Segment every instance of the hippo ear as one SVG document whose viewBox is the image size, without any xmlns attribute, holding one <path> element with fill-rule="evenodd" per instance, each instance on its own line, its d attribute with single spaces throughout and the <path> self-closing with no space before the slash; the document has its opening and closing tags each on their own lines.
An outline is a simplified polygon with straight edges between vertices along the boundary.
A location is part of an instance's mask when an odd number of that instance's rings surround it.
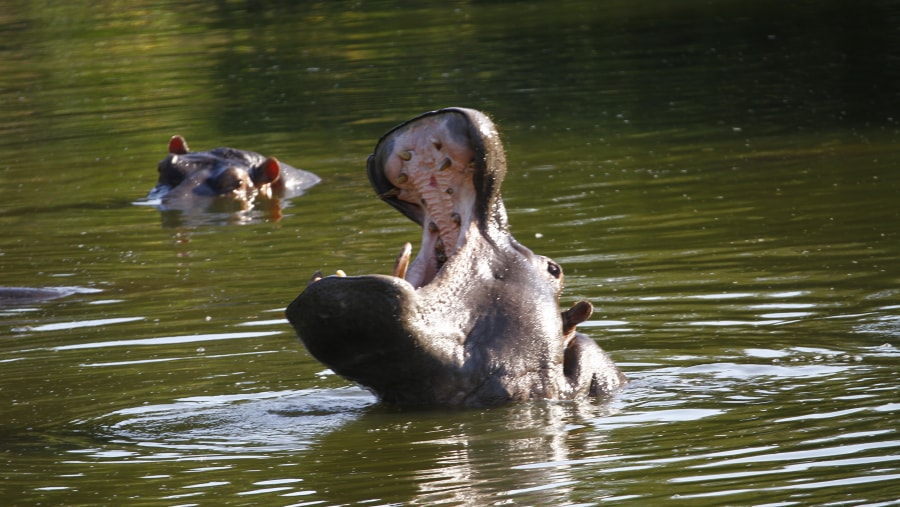
<svg viewBox="0 0 900 507">
<path fill-rule="evenodd" d="M 179 135 L 175 135 L 170 139 L 168 147 L 168 151 L 170 154 L 183 155 L 189 153 L 189 148 L 186 141 L 183 137 Z"/>
<path fill-rule="evenodd" d="M 583 300 L 576 303 L 569 309 L 561 313 L 563 325 L 563 336 L 567 336 L 574 331 L 577 325 L 587 320 L 591 315 L 593 311 L 593 307 L 590 302 Z"/>
<path fill-rule="evenodd" d="M 259 186 L 269 183 L 273 183 L 279 179 L 281 171 L 280 163 L 275 157 L 267 157 L 259 166 L 255 167 L 251 174 L 254 185 Z"/>
</svg>

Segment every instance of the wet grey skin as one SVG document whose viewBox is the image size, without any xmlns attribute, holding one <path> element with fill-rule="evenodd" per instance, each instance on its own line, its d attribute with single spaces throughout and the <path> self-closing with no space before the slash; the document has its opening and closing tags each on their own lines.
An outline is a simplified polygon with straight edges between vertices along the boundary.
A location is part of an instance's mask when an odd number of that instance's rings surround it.
<svg viewBox="0 0 900 507">
<path fill-rule="evenodd" d="M 505 154 L 496 127 L 486 115 L 472 109 L 448 108 L 423 114 L 394 128 L 381 138 L 367 164 L 368 176 L 378 196 L 422 227 L 422 245 L 416 258 L 410 263 L 410 244 L 402 248 L 392 275 L 317 277 L 286 309 L 287 318 L 310 353 L 336 373 L 373 391 L 385 403 L 409 406 L 485 407 L 533 399 L 569 399 L 610 394 L 627 380 L 597 343 L 574 329 L 591 315 L 592 305 L 584 300 L 561 312 L 558 304 L 564 278 L 561 267 L 550 259 L 533 253 L 511 236 L 499 189 L 506 172 Z"/>
</svg>

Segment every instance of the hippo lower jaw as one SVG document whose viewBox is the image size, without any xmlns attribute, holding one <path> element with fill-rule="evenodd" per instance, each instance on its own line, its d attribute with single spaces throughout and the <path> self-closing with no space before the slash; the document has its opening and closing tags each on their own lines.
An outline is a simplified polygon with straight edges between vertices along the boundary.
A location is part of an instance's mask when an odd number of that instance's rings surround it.
<svg viewBox="0 0 900 507">
<path fill-rule="evenodd" d="M 517 400 L 576 397 L 577 386 L 565 377 L 563 359 L 567 342 L 577 337 L 562 335 L 563 324 L 552 288 L 536 293 L 531 286 L 532 276 L 553 279 L 547 271 L 542 274 L 508 244 L 501 251 L 478 237 L 469 236 L 457 252 L 446 260 L 430 282 L 418 287 L 397 275 L 331 276 L 314 280 L 287 309 L 288 318 L 310 353 L 337 373 L 372 390 L 383 401 L 393 404 L 423 406 L 491 406 Z M 520 271 L 496 266 L 526 268 Z"/>
<path fill-rule="evenodd" d="M 593 341 L 575 331 L 575 326 L 590 317 L 591 303 L 581 302 L 561 314 L 557 300 L 562 287 L 562 270 L 556 263 L 519 244 L 509 232 L 499 188 L 506 171 L 504 154 L 493 122 L 477 111 L 456 108 L 427 113 L 394 129 L 380 140 L 366 167 L 377 195 L 423 227 L 422 244 L 418 256 L 410 263 L 411 247 L 405 244 L 390 275 L 316 278 L 287 308 L 288 319 L 311 354 L 339 374 L 372 390 L 385 402 L 407 405 L 488 406 L 528 399 L 568 399 L 611 392 L 626 380 L 608 357 Z"/>
</svg>

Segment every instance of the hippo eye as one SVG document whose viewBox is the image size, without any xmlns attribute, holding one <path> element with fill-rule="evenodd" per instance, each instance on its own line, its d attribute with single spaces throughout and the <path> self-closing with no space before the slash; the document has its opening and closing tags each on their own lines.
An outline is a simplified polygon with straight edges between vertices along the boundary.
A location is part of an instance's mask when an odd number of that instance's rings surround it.
<svg viewBox="0 0 900 507">
<path fill-rule="evenodd" d="M 244 179 L 238 169 L 230 168 L 208 180 L 209 185 L 216 190 L 217 194 L 224 194 L 236 192 L 242 190 L 244 187 Z"/>
<path fill-rule="evenodd" d="M 562 273 L 562 270 L 560 266 L 554 262 L 548 261 L 547 265 L 547 269 L 548 273 L 552 275 L 553 277 L 559 279 Z"/>
</svg>

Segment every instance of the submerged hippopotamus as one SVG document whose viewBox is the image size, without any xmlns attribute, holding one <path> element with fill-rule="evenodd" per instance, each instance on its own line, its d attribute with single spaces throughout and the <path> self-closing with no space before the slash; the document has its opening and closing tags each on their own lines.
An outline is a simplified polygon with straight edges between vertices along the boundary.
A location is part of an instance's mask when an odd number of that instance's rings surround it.
<svg viewBox="0 0 900 507">
<path fill-rule="evenodd" d="M 338 374 L 371 389 L 383 402 L 416 406 L 492 406 L 529 399 L 569 399 L 610 393 L 627 380 L 609 357 L 593 340 L 575 330 L 593 312 L 590 302 L 582 301 L 561 313 L 558 300 L 563 283 L 562 268 L 549 258 L 534 254 L 511 236 L 499 190 L 507 169 L 504 152 L 496 127 L 486 115 L 472 109 L 450 108 L 426 113 L 398 126 L 381 138 L 367 164 L 367 173 L 377 195 L 423 228 L 421 249 L 410 265 L 411 247 L 407 242 L 397 259 L 392 276 L 381 275 L 317 277 L 288 307 L 285 315 L 311 354 Z"/>
<path fill-rule="evenodd" d="M 79 293 L 101 292 L 99 289 L 95 289 L 79 287 L 44 287 L 40 288 L 26 287 L 0 287 L 0 308 L 35 304 L 69 296 Z"/>
<path fill-rule="evenodd" d="M 267 157 L 255 152 L 224 147 L 202 152 L 190 152 L 184 137 L 176 135 L 169 141 L 167 157 L 158 164 L 159 179 L 147 198 L 153 200 L 159 199 L 163 209 L 192 209 L 208 207 L 216 200 L 236 202 L 239 209 L 245 209 L 257 198 L 271 199 L 284 197 L 289 198 L 298 195 L 305 189 L 319 182 L 319 177 L 311 173 L 294 168 L 271 157 Z"/>
</svg>

